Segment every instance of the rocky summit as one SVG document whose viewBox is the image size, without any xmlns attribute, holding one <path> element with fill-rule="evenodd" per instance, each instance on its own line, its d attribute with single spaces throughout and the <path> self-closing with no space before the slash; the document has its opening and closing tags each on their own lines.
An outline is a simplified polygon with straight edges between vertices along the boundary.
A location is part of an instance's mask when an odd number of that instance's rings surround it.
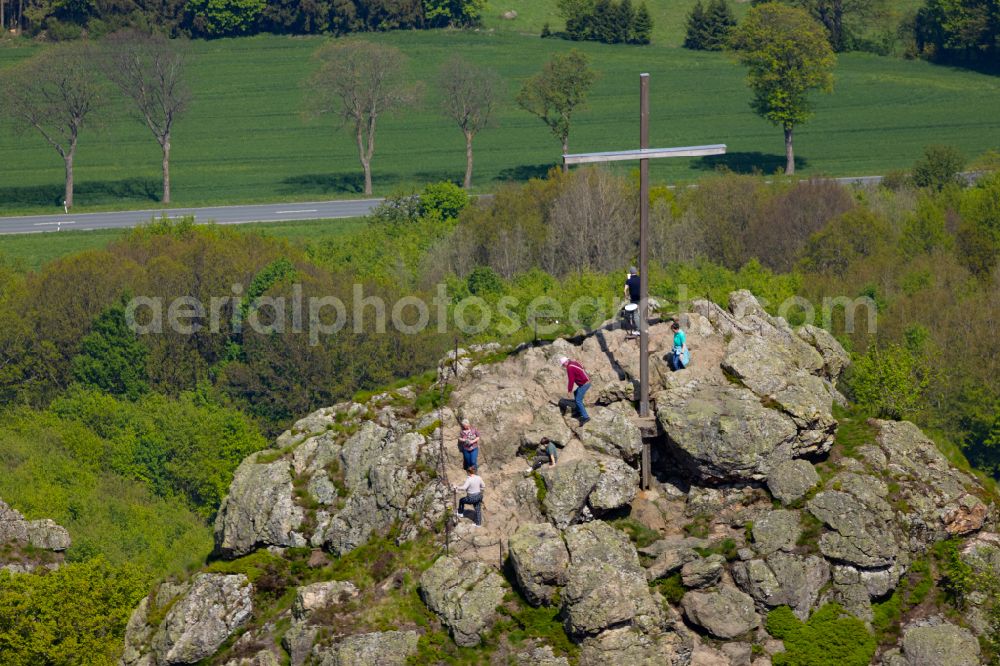
<svg viewBox="0 0 1000 666">
<path fill-rule="evenodd" d="M 643 664 L 760 666 L 811 663 L 801 650 L 844 649 L 838 626 L 861 646 L 844 662 L 916 666 L 981 663 L 995 627 L 996 601 L 986 587 L 966 592 L 961 613 L 945 612 L 928 589 L 958 569 L 972 576 L 1000 576 L 1000 549 L 994 498 L 973 476 L 956 468 L 914 424 L 855 417 L 836 385 L 850 358 L 833 336 L 815 326 L 796 328 L 766 312 L 749 292 L 733 292 L 726 308 L 703 299 L 675 316 L 687 333 L 692 363 L 673 373 L 665 360 L 673 338 L 667 320 L 650 326 L 649 345 L 655 431 L 636 417 L 639 346 L 612 322 L 593 333 L 510 350 L 491 345 L 456 350 L 440 362 L 435 385 L 406 387 L 322 409 L 296 422 L 271 448 L 243 461 L 216 516 L 214 561 L 188 581 L 165 581 L 138 606 L 128 624 L 124 666 L 208 663 L 230 666 L 439 663 L 454 658 L 458 650 L 479 650 L 481 664 Z M 456 434 L 464 417 L 481 432 L 479 463 L 486 486 L 482 527 L 456 511 L 454 486 L 465 478 Z M 586 397 L 592 420 L 580 426 L 566 391 L 560 356 L 576 359 L 589 371 L 593 386 Z M 22 520 L 0 523 L 9 540 L 30 538 Z M 536 454 L 544 437 L 558 446 L 555 466 Z M 650 447 L 651 486 L 639 488 L 645 446 Z M 825 630 L 811 625 L 821 609 Z"/>
</svg>

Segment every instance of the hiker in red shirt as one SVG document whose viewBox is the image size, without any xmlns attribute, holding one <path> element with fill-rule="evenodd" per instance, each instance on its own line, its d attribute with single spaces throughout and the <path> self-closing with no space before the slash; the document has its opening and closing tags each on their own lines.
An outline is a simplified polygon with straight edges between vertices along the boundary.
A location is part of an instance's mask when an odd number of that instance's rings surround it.
<svg viewBox="0 0 1000 666">
<path fill-rule="evenodd" d="M 590 380 L 583 366 L 578 362 L 563 356 L 559 358 L 560 365 L 567 370 L 568 384 L 567 391 L 573 393 L 580 421 L 580 425 L 587 423 L 590 419 L 583 402 L 585 394 L 591 385 Z"/>
</svg>

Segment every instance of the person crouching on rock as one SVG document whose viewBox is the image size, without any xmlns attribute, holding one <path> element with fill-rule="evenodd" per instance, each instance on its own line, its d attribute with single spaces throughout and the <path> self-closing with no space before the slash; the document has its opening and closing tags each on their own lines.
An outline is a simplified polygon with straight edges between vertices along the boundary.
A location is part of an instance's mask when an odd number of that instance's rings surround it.
<svg viewBox="0 0 1000 666">
<path fill-rule="evenodd" d="M 457 491 L 461 490 L 466 491 L 466 496 L 459 500 L 456 516 L 462 518 L 465 505 L 469 505 L 475 508 L 475 523 L 478 527 L 482 525 L 482 519 L 481 506 L 485 484 L 482 478 L 476 474 L 477 469 L 475 465 L 467 467 L 467 477 L 464 485 L 452 487 Z"/>
<path fill-rule="evenodd" d="M 538 469 L 547 463 L 550 466 L 554 466 L 558 458 L 558 450 L 555 443 L 546 437 L 542 437 L 539 443 L 534 460 L 531 467 L 527 472 L 531 472 Z"/>
<path fill-rule="evenodd" d="M 467 470 L 471 467 L 475 467 L 478 462 L 478 456 L 480 436 L 478 430 L 472 427 L 470 422 L 467 418 L 463 418 L 461 422 L 461 431 L 458 438 L 464 461 L 463 468 Z"/>
<path fill-rule="evenodd" d="M 567 392 L 573 393 L 581 427 L 591 419 L 590 418 L 584 406 L 584 396 L 591 386 L 589 377 L 581 364 L 564 356 L 559 358 L 560 365 L 566 369 L 568 381 Z"/>
<path fill-rule="evenodd" d="M 674 321 L 671 327 L 674 335 L 673 340 L 673 346 L 669 358 L 669 363 L 671 370 L 676 371 L 683 369 L 689 364 L 690 358 L 689 351 L 686 344 L 686 336 L 679 323 Z"/>
</svg>

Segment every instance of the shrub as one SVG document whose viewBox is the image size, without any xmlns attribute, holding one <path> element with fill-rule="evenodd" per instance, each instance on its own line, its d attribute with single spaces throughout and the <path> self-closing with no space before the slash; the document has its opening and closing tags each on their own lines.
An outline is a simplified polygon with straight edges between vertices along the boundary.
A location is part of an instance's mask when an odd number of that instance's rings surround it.
<svg viewBox="0 0 1000 666">
<path fill-rule="evenodd" d="M 883 346 L 874 343 L 865 355 L 856 357 L 849 380 L 850 392 L 859 404 L 871 410 L 880 417 L 899 420 L 911 416 L 924 405 L 923 395 L 932 381 L 928 365 L 920 356 L 904 346 L 891 343 Z"/>
<path fill-rule="evenodd" d="M 940 190 L 949 184 L 957 182 L 957 177 L 965 163 L 965 159 L 956 147 L 944 145 L 932 145 L 926 147 L 922 156 L 914 165 L 912 172 L 913 181 L 919 187 L 926 187 Z"/>
<path fill-rule="evenodd" d="M 445 220 L 454 220 L 459 214 L 469 203 L 469 196 L 463 188 L 449 181 L 427 185 L 420 196 L 421 213 L 426 216 L 437 216 Z"/>
<path fill-rule="evenodd" d="M 776 608 L 767 615 L 766 628 L 771 635 L 784 641 L 785 651 L 774 655 L 773 662 L 775 666 L 867 666 L 871 661 L 877 646 L 875 639 L 860 620 L 847 614 L 838 604 L 827 604 L 813 613 L 806 623 L 801 622 L 787 606 Z"/>
</svg>

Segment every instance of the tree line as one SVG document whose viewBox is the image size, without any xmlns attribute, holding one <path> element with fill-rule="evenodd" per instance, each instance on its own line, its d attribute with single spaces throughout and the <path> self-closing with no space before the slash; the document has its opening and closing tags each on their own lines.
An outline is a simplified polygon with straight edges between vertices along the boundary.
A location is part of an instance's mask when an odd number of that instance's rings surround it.
<svg viewBox="0 0 1000 666">
<path fill-rule="evenodd" d="M 823 26 L 832 49 L 837 52 L 865 50 L 887 55 L 896 48 L 906 57 L 922 57 L 934 62 L 959 65 L 995 71 L 1000 69 L 1000 4 L 995 0 L 926 0 L 920 8 L 900 16 L 894 15 L 887 0 L 776 0 L 805 11 Z M 699 50 L 725 50 L 736 23 L 728 0 L 708 0 L 707 5 L 698 0 L 688 15 L 684 47 Z M 753 5 L 764 4 L 763 0 L 754 0 Z"/>
<path fill-rule="evenodd" d="M 114 2 L 50 0 L 0 0 L 0 27 L 35 36 L 43 33 L 55 41 L 74 39 L 85 33 L 96 37 L 126 28 L 154 29 L 172 36 L 204 37 L 208 38 L 263 33 L 288 34 L 343 34 L 357 32 L 448 27 L 464 27 L 478 25 L 485 0 L 314 0 L 306 3 L 292 0 L 118 0 Z"/>
</svg>

